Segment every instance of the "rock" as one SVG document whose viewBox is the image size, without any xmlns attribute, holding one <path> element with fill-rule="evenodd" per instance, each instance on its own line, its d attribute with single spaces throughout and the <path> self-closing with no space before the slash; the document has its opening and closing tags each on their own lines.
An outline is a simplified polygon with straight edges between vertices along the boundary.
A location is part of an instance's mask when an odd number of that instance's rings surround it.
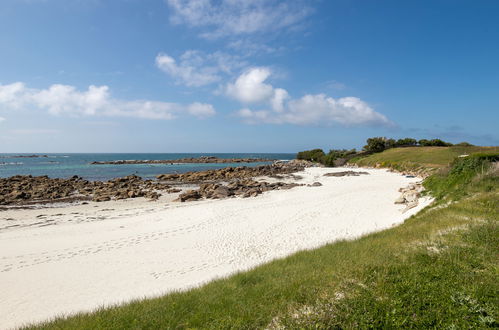
<svg viewBox="0 0 499 330">
<path fill-rule="evenodd" d="M 251 178 L 261 176 L 275 176 L 291 175 L 296 172 L 301 171 L 306 167 L 315 165 L 305 161 L 295 161 L 286 162 L 275 162 L 271 164 L 252 167 L 229 167 L 221 169 L 197 172 L 191 172 L 180 174 L 166 174 L 158 176 L 159 181 L 155 180 L 145 180 L 135 175 L 112 179 L 107 181 L 89 181 L 75 175 L 67 179 L 53 178 L 46 176 L 16 175 L 9 178 L 0 178 L 0 205 L 44 203 L 62 201 L 79 201 L 83 200 L 104 201 L 112 199 L 125 199 L 145 196 L 151 199 L 157 199 L 162 191 L 169 193 L 181 193 L 181 189 L 172 187 L 164 181 L 172 181 L 176 183 L 204 183 L 229 182 L 228 186 L 218 183 L 205 189 L 197 195 L 178 199 L 185 201 L 203 198 L 227 198 L 233 196 L 241 196 L 250 191 L 247 196 L 253 196 L 266 191 L 281 189 L 289 189 L 297 185 L 292 184 L 259 182 Z M 209 157 L 205 157 L 201 160 L 206 163 L 214 160 Z"/>
<path fill-rule="evenodd" d="M 401 212 L 404 213 L 408 211 L 408 210 L 413 208 L 417 206 L 418 205 L 418 201 L 415 201 L 411 202 L 407 204 L 405 209 Z"/>
<path fill-rule="evenodd" d="M 100 202 L 107 201 L 111 200 L 111 197 L 109 196 L 98 196 L 98 195 L 93 197 L 92 201 L 96 202 Z"/>
<path fill-rule="evenodd" d="M 366 175 L 370 174 L 368 172 L 354 171 L 343 171 L 341 172 L 336 172 L 328 173 L 324 174 L 324 176 L 331 177 L 336 177 L 351 176 L 355 176 Z"/>
<path fill-rule="evenodd" d="M 395 204 L 405 204 L 406 208 L 402 211 L 403 213 L 412 208 L 416 207 L 418 204 L 418 200 L 421 195 L 421 193 L 424 189 L 421 183 L 411 183 L 406 187 L 398 189 L 402 194 L 395 202 Z"/>
<path fill-rule="evenodd" d="M 308 185 L 308 186 L 313 187 L 317 187 L 322 186 L 322 183 L 318 182 L 314 182 L 314 183 Z"/>
<path fill-rule="evenodd" d="M 406 201 L 404 197 L 402 196 L 400 196 L 400 197 L 396 199 L 394 203 L 397 204 L 404 204 Z"/>
<path fill-rule="evenodd" d="M 226 198 L 232 195 L 233 195 L 230 190 L 230 189 L 224 186 L 218 186 L 213 192 L 213 198 Z"/>
<path fill-rule="evenodd" d="M 149 199 L 155 201 L 153 200 L 158 200 L 161 195 L 157 192 L 153 191 L 146 193 L 145 197 Z"/>
<path fill-rule="evenodd" d="M 419 193 L 415 192 L 410 192 L 412 193 L 408 193 L 404 194 L 404 199 L 409 203 L 417 201 L 419 196 Z"/>
<path fill-rule="evenodd" d="M 202 156 L 197 158 L 185 158 L 170 160 L 127 160 L 105 161 L 96 161 L 89 163 L 92 165 L 102 165 L 106 164 L 119 165 L 142 164 L 167 164 L 190 163 L 244 163 L 265 162 L 269 162 L 273 160 L 258 158 L 222 158 L 211 156 Z"/>
<path fill-rule="evenodd" d="M 23 191 L 22 191 L 15 190 L 10 193 L 10 197 L 13 199 L 26 199 L 28 196 L 28 194 Z"/>
<path fill-rule="evenodd" d="M 229 167 L 221 169 L 196 172 L 188 172 L 180 174 L 166 174 L 158 175 L 157 178 L 162 181 L 172 181 L 190 183 L 197 183 L 223 181 L 231 181 L 237 179 L 244 179 L 261 176 L 274 176 L 280 174 L 289 174 L 303 170 L 307 166 L 312 166 L 306 163 L 300 162 L 275 162 L 270 165 L 264 165 L 252 167 Z"/>
<path fill-rule="evenodd" d="M 190 190 L 181 194 L 180 193 L 178 200 L 181 202 L 194 201 L 199 199 L 202 198 L 202 197 L 198 190 Z"/>
</svg>

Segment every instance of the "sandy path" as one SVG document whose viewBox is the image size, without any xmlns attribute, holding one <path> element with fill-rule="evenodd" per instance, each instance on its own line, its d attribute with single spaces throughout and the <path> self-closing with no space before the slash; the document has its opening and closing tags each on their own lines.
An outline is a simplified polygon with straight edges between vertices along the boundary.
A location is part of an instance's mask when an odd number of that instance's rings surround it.
<svg viewBox="0 0 499 330">
<path fill-rule="evenodd" d="M 154 296 L 175 289 L 183 289 L 305 249 L 317 247 L 337 239 L 350 238 L 396 225 L 428 204 L 428 200 L 403 215 L 400 211 L 403 207 L 392 202 L 399 196 L 398 188 L 419 180 L 380 170 L 366 170 L 371 174 L 357 177 L 322 177 L 323 173 L 343 170 L 311 168 L 302 173 L 303 183 L 322 182 L 322 187 L 299 187 L 286 191 L 271 191 L 255 198 L 206 201 L 187 203 L 154 203 L 142 201 L 119 201 L 51 209 L 5 211 L 0 213 L 0 328 L 10 328 L 29 322 L 44 320 L 59 315 L 93 309 L 99 306 L 118 303 L 136 298 Z M 23 226 L 11 227 L 18 221 Z"/>
</svg>

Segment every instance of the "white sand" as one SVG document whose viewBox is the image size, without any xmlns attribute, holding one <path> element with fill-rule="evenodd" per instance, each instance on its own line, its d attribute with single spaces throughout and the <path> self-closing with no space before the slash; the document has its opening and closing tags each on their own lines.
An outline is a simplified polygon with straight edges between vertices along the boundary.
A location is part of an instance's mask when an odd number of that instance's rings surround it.
<svg viewBox="0 0 499 330">
<path fill-rule="evenodd" d="M 315 248 L 338 239 L 352 238 L 396 225 L 429 204 L 430 200 L 420 200 L 419 206 L 402 215 L 402 205 L 395 205 L 394 201 L 399 195 L 398 189 L 418 180 L 382 170 L 368 169 L 369 175 L 354 177 L 323 177 L 323 173 L 346 170 L 340 168 L 332 169 L 310 168 L 301 173 L 303 183 L 322 182 L 322 187 L 299 187 L 284 191 L 271 191 L 255 198 L 216 200 L 185 203 L 148 202 L 144 200 L 115 201 L 59 208 L 6 211 L 0 212 L 0 328 L 16 327 L 28 322 L 42 321 L 59 315 L 91 310 L 99 306 L 119 303 L 137 298 L 156 296 L 175 289 L 184 289 L 288 255 L 299 250 Z"/>
</svg>

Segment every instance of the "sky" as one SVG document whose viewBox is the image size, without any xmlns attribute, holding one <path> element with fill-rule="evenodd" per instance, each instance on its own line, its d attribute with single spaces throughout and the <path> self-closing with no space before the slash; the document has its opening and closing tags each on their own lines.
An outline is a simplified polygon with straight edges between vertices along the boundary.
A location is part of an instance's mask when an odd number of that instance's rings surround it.
<svg viewBox="0 0 499 330">
<path fill-rule="evenodd" d="M 293 152 L 314 148 L 361 148 L 367 138 L 374 136 L 428 138 L 438 138 L 455 143 L 466 141 L 479 145 L 499 145 L 499 0 L 422 0 L 418 1 L 374 0 L 92 0 L 0 0 L 0 152 Z"/>
</svg>

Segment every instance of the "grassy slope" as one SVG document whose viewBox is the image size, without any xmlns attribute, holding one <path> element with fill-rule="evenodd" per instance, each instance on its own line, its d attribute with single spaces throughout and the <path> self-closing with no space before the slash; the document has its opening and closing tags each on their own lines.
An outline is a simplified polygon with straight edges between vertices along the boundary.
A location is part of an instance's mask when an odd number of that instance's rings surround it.
<svg viewBox="0 0 499 330">
<path fill-rule="evenodd" d="M 499 185 L 497 173 L 489 172 L 478 177 L 452 181 L 443 174 L 429 182 L 429 188 L 441 191 L 444 186 L 449 187 L 447 197 L 444 193 L 436 204 L 406 221 L 403 225 L 352 241 L 342 241 L 311 251 L 301 252 L 287 258 L 258 267 L 251 271 L 213 282 L 197 289 L 133 303 L 118 307 L 58 320 L 36 327 L 49 329 L 146 328 L 228 328 L 289 327 L 320 328 L 337 327 L 348 328 L 372 326 L 377 327 L 450 327 L 458 328 L 498 326 L 499 286 L 497 281 L 499 258 L 498 205 Z M 426 152 L 425 148 L 405 149 Z M 419 155 L 421 160 L 428 156 Z M 456 200 L 448 205 L 450 199 Z"/>
<path fill-rule="evenodd" d="M 414 170 L 421 169 L 428 170 L 445 167 L 454 160 L 458 155 L 469 154 L 480 152 L 499 152 L 499 147 L 462 147 L 454 146 L 452 147 L 425 147 L 397 148 L 389 149 L 383 152 L 374 154 L 363 158 L 352 159 L 350 162 L 362 166 L 373 166 L 388 167 L 400 170 Z"/>
</svg>

